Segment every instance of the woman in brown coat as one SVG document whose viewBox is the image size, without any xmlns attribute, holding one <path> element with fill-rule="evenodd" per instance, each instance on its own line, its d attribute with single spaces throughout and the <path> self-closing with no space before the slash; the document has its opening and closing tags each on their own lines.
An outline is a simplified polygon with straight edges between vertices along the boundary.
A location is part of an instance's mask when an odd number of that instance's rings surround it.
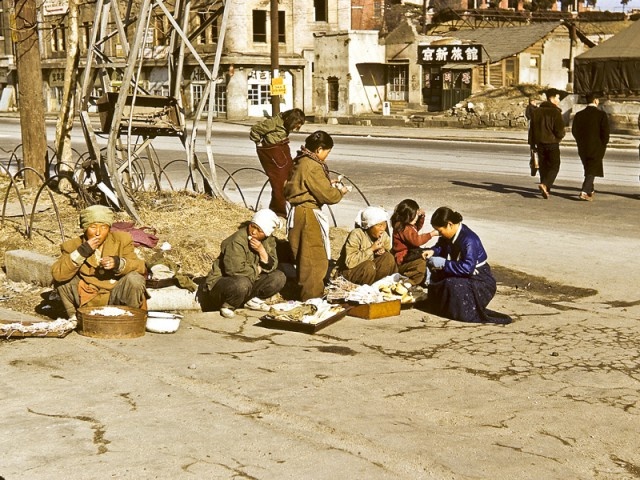
<svg viewBox="0 0 640 480">
<path fill-rule="evenodd" d="M 312 298 L 321 298 L 324 293 L 324 281 L 328 268 L 328 259 L 330 258 L 328 218 L 320 211 L 323 206 L 338 203 L 348 190 L 343 186 L 336 188 L 329 176 L 329 172 L 325 161 L 333 147 L 333 139 L 325 131 L 316 131 L 308 137 L 295 159 L 291 175 L 284 187 L 285 198 L 292 205 L 287 222 L 288 236 L 296 266 L 296 273 L 300 291 L 300 300 L 305 301 Z"/>
</svg>

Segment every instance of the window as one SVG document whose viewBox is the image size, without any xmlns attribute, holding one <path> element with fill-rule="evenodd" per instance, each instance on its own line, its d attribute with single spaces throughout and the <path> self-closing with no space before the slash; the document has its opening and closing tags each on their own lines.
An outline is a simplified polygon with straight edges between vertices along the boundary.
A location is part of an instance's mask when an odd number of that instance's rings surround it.
<svg viewBox="0 0 640 480">
<path fill-rule="evenodd" d="M 0 39 L 4 38 L 4 34 L 5 30 L 4 25 L 4 13 L 3 2 L 4 1 L 0 0 Z"/>
<path fill-rule="evenodd" d="M 515 84 L 517 79 L 516 78 L 516 62 L 514 58 L 509 58 L 505 60 L 505 79 L 504 86 L 511 86 Z"/>
<path fill-rule="evenodd" d="M 198 43 L 203 44 L 215 44 L 217 41 L 217 18 L 212 18 L 213 16 L 208 12 L 198 12 L 198 28 L 203 27 L 201 26 L 206 25 L 199 34 L 198 39 Z"/>
<path fill-rule="evenodd" d="M 80 27 L 79 40 L 81 52 L 85 52 L 89 47 L 91 40 L 91 22 L 83 22 Z"/>
<path fill-rule="evenodd" d="M 382 2 L 380 1 L 374 1 L 373 4 L 373 17 L 377 19 L 381 18 L 382 16 Z"/>
<path fill-rule="evenodd" d="M 250 105 L 266 105 L 270 104 L 270 85 L 251 84 L 249 88 L 248 96 Z"/>
<path fill-rule="evenodd" d="M 285 13 L 287 13 L 283 11 L 279 11 L 278 14 L 278 42 L 281 43 L 286 43 L 286 23 Z"/>
<path fill-rule="evenodd" d="M 339 107 L 339 83 L 338 78 L 334 77 L 330 77 L 327 79 L 328 85 L 328 107 L 329 111 L 338 111 Z"/>
<path fill-rule="evenodd" d="M 63 23 L 56 25 L 52 25 L 51 36 L 51 50 L 54 52 L 64 52 L 66 49 L 66 30 L 65 26 Z"/>
<path fill-rule="evenodd" d="M 328 22 L 328 15 L 327 0 L 314 0 L 315 21 L 320 22 Z"/>
<path fill-rule="evenodd" d="M 157 15 L 154 19 L 155 28 L 156 46 L 165 46 L 169 44 L 169 30 L 168 19 L 163 15 Z"/>
<path fill-rule="evenodd" d="M 266 11 L 258 10 L 253 10 L 253 42 L 265 43 L 267 42 Z"/>
</svg>

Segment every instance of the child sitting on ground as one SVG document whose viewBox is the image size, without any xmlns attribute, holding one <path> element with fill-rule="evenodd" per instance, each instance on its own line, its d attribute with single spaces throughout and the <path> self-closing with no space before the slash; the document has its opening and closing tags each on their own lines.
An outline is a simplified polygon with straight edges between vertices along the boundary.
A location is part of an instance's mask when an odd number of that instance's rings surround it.
<svg viewBox="0 0 640 480">
<path fill-rule="evenodd" d="M 202 288 L 201 301 L 203 312 L 218 309 L 224 318 L 234 318 L 236 309 L 242 306 L 253 310 L 268 311 L 269 307 L 263 300 L 281 291 L 286 281 L 285 273 L 277 269 L 276 239 L 270 235 L 280 226 L 280 218 L 269 208 L 257 211 L 248 225 L 241 228 L 229 237 L 222 241 L 220 255 L 214 262 Z"/>
<path fill-rule="evenodd" d="M 391 219 L 393 230 L 393 250 L 399 273 L 407 277 L 412 285 L 419 285 L 424 282 L 427 274 L 426 261 L 431 252 L 420 247 L 438 234 L 436 230 L 424 234 L 419 233 L 424 224 L 425 218 L 425 213 L 413 199 L 405 199 L 397 205 Z"/>
<path fill-rule="evenodd" d="M 338 272 L 346 279 L 353 283 L 364 285 L 369 285 L 387 276 L 397 273 L 397 267 L 394 257 L 390 252 L 391 248 L 391 239 L 387 231 L 388 225 L 388 218 L 387 213 L 384 209 L 377 207 L 368 207 L 361 211 L 356 222 L 357 227 L 350 232 L 342 248 L 338 264 Z"/>
</svg>

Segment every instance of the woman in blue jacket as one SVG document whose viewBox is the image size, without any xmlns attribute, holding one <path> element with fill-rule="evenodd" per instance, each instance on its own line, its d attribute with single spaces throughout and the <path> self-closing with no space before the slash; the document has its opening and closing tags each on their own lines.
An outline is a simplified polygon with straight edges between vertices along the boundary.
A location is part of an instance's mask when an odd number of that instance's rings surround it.
<svg viewBox="0 0 640 480">
<path fill-rule="evenodd" d="M 427 308 L 430 312 L 443 317 L 466 322 L 507 324 L 511 322 L 511 317 L 486 309 L 487 306 L 496 293 L 496 281 L 487 262 L 487 254 L 479 237 L 462 222 L 463 218 L 461 214 L 447 207 L 439 207 L 432 216 L 431 224 L 441 237 L 433 248 L 433 253 L 428 260 L 428 265 L 431 271 L 431 278 L 428 288 Z"/>
</svg>

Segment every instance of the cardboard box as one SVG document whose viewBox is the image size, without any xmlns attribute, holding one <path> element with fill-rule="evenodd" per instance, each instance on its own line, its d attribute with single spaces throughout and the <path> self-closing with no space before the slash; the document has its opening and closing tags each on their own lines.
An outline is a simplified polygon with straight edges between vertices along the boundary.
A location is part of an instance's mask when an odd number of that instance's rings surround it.
<svg viewBox="0 0 640 480">
<path fill-rule="evenodd" d="M 401 307 L 401 302 L 400 299 L 378 303 L 368 304 L 359 304 L 351 308 L 348 314 L 355 317 L 367 319 L 373 319 L 382 318 L 400 315 Z"/>
</svg>

